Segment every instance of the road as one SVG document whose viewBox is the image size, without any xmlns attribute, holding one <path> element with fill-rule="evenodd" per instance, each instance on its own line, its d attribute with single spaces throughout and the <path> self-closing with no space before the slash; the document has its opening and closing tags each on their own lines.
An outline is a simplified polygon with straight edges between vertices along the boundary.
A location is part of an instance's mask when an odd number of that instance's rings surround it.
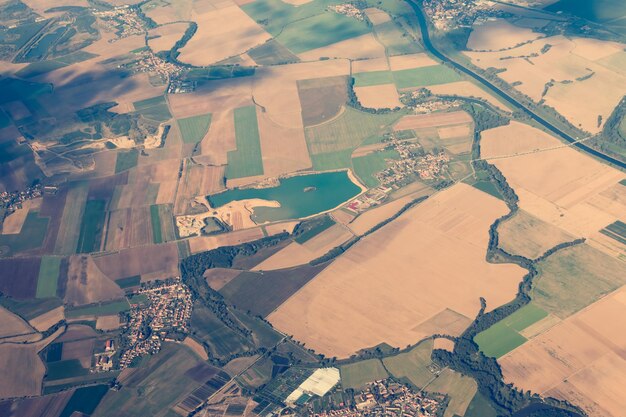
<svg viewBox="0 0 626 417">
<path fill-rule="evenodd" d="M 491 90 L 496 92 L 505 100 L 514 107 L 522 111 L 535 121 L 553 133 L 561 137 L 574 146 L 604 161 L 626 170 L 626 163 L 607 155 L 588 146 L 581 142 L 579 138 L 574 138 L 540 116 L 513 97 L 493 84 L 485 78 L 453 60 L 445 55 L 434 46 L 430 39 L 427 22 L 421 6 L 422 0 L 406 0 L 415 13 L 419 23 L 422 37 L 422 41 L 425 47 L 429 52 L 440 60 L 450 65 L 459 71 L 471 77 L 487 87 Z"/>
</svg>

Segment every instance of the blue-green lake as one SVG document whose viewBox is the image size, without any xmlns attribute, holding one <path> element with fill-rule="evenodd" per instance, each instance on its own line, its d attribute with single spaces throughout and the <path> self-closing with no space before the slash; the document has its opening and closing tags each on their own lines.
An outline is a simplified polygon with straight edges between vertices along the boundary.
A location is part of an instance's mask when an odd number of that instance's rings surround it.
<svg viewBox="0 0 626 417">
<path fill-rule="evenodd" d="M 349 178 L 347 171 L 332 172 L 303 175 L 280 179 L 278 186 L 259 189 L 250 188 L 246 189 L 234 189 L 208 196 L 207 198 L 211 206 L 217 208 L 236 200 L 258 199 L 278 201 L 282 207 L 254 207 L 252 218 L 257 223 L 303 218 L 329 210 L 347 201 L 360 193 L 361 188 Z"/>
</svg>

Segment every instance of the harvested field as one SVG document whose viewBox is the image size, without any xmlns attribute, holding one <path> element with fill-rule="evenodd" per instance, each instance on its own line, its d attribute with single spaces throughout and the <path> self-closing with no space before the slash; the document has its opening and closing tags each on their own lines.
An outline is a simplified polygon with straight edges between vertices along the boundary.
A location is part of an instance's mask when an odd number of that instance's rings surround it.
<svg viewBox="0 0 626 417">
<path fill-rule="evenodd" d="M 551 248 L 561 243 L 573 241 L 576 237 L 531 215 L 523 210 L 519 210 L 513 217 L 505 222 L 501 223 L 498 229 L 500 246 L 506 251 L 512 254 L 521 255 L 531 259 L 537 258 Z"/>
<path fill-rule="evenodd" d="M 618 219 L 626 210 L 626 200 L 617 186 L 619 181 L 624 178 L 624 174 L 585 155 L 569 147 L 565 146 L 555 138 L 535 128 L 512 121 L 510 125 L 488 130 L 482 133 L 481 150 L 484 158 L 494 158 L 492 163 L 501 171 L 518 195 L 520 208 L 539 219 L 558 227 L 574 237 L 588 237 L 587 243 L 615 257 L 615 250 L 597 242 L 598 231 Z M 512 154 L 516 157 L 503 158 Z M 530 165 L 533 169 L 527 170 Z"/>
<path fill-rule="evenodd" d="M 388 378 L 388 374 L 382 364 L 380 359 L 370 359 L 342 366 L 340 368 L 342 388 L 346 389 L 350 388 L 355 390 L 362 389 L 369 383 L 374 381 Z"/>
<path fill-rule="evenodd" d="M 393 71 L 400 71 L 410 69 L 426 67 L 437 65 L 437 62 L 424 53 L 416 53 L 418 54 L 406 55 L 395 56 L 389 58 L 390 69 Z"/>
<path fill-rule="evenodd" d="M 204 347 L 192 338 L 190 337 L 186 337 L 183 342 L 184 345 L 188 347 L 200 358 L 205 361 L 209 359 Z"/>
<path fill-rule="evenodd" d="M 264 317 L 271 313 L 285 301 L 319 273 L 327 265 L 320 265 L 314 266 L 304 265 L 299 267 L 272 271 L 251 272 L 243 272 L 221 288 L 220 293 L 235 306 L 243 311 L 249 311 L 255 316 L 259 315 Z"/>
<path fill-rule="evenodd" d="M 103 274 L 94 261 L 90 256 L 70 256 L 69 263 L 65 295 L 65 302 L 74 306 L 81 305 L 110 300 L 123 297 L 124 293 L 113 281 Z"/>
<path fill-rule="evenodd" d="M 233 4 L 226 7 L 210 10 L 199 10 L 195 4 L 191 19 L 198 24 L 198 29 L 186 45 L 180 52 L 179 60 L 186 63 L 197 66 L 206 66 L 239 54 L 251 48 L 264 43 L 272 37 L 260 27 L 260 26 L 237 6 Z"/>
<path fill-rule="evenodd" d="M 363 107 L 376 109 L 387 108 L 393 109 L 394 108 L 403 106 L 399 99 L 399 96 L 394 84 L 384 84 L 375 86 L 355 87 L 354 90 L 359 101 Z"/>
<path fill-rule="evenodd" d="M 248 55 L 259 65 L 269 65 L 282 64 L 299 61 L 300 59 L 279 42 L 273 39 L 271 39 L 264 44 L 256 47 L 248 51 Z"/>
<path fill-rule="evenodd" d="M 319 124 L 331 119 L 340 113 L 348 98 L 347 93 L 347 76 L 337 76 L 335 77 L 320 78 L 297 81 L 298 92 L 302 109 L 302 119 L 304 126 L 314 125 Z"/>
<path fill-rule="evenodd" d="M 438 338 L 434 339 L 433 349 L 438 349 L 445 350 L 451 352 L 453 352 L 455 344 L 452 340 L 444 338 Z"/>
<path fill-rule="evenodd" d="M 529 389 L 540 394 L 567 400 L 581 407 L 592 417 L 616 417 L 621 415 L 626 403 L 621 391 L 626 373 L 626 360 L 623 353 L 626 348 L 626 339 L 622 336 L 626 333 L 625 321 L 614 319 L 626 315 L 626 290 L 622 288 L 554 326 L 504 357 L 500 361 L 505 379 L 523 389 Z"/>
<path fill-rule="evenodd" d="M 394 346 L 405 346 L 428 335 L 419 329 L 420 324 L 444 309 L 450 308 L 467 317 L 474 317 L 479 308 L 478 297 L 485 296 L 489 310 L 509 301 L 514 295 L 524 271 L 517 266 L 488 264 L 484 258 L 488 240 L 487 230 L 494 219 L 508 211 L 502 201 L 464 184 L 457 184 L 410 210 L 372 235 L 361 240 L 336 260 L 313 280 L 267 318 L 277 328 L 296 337 L 318 352 L 332 356 L 345 357 L 367 346 L 374 346 L 384 342 Z M 350 294 L 349 302 L 335 303 L 342 294 Z M 412 264 L 398 261 L 403 259 L 411 259 L 421 267 L 416 271 Z M 449 257 L 449 253 L 455 253 L 454 260 Z M 389 279 L 381 280 L 382 275 Z"/>
<path fill-rule="evenodd" d="M 495 107 L 505 111 L 510 111 L 506 104 L 495 96 L 484 90 L 473 83 L 468 81 L 459 81 L 455 82 L 429 86 L 428 88 L 434 95 L 453 96 L 457 96 L 475 98 L 484 100 Z"/>
<path fill-rule="evenodd" d="M 105 331 L 109 331 L 117 329 L 120 327 L 120 322 L 119 315 L 115 314 L 116 315 L 100 316 L 98 317 L 96 323 L 96 329 Z"/>
<path fill-rule="evenodd" d="M 94 258 L 95 265 L 110 279 L 115 280 L 136 275 L 142 276 L 142 280 L 147 276 L 156 275 L 160 275 L 161 279 L 168 277 L 174 277 L 179 276 L 178 267 L 178 249 L 176 243 L 169 243 L 167 244 L 139 247 L 122 250 L 118 252 Z"/>
<path fill-rule="evenodd" d="M 208 284 L 213 290 L 218 291 L 225 285 L 243 272 L 238 270 L 223 268 L 213 268 L 205 270 L 204 276 Z"/>
<path fill-rule="evenodd" d="M 189 25 L 183 21 L 179 23 L 175 23 L 164 25 L 148 31 L 148 45 L 155 54 L 162 51 L 168 51 L 172 49 L 178 40 L 182 38 Z"/>
<path fill-rule="evenodd" d="M 396 378 L 406 378 L 416 387 L 420 389 L 426 386 L 434 377 L 433 373 L 429 370 L 429 366 L 432 364 L 431 357 L 433 342 L 432 340 L 427 340 L 420 343 L 408 352 L 385 358 L 383 362 L 387 370 Z"/>
<path fill-rule="evenodd" d="M 302 244 L 295 242 L 290 244 L 258 265 L 254 267 L 254 270 L 263 271 L 268 271 L 292 267 L 306 264 L 311 261 L 322 256 L 335 247 L 340 245 L 353 237 L 353 234 L 341 225 L 335 225 Z"/>
<path fill-rule="evenodd" d="M 542 35 L 540 33 L 534 32 L 530 29 L 516 26 L 503 19 L 492 20 L 479 25 L 474 25 L 472 32 L 467 43 L 467 48 L 476 51 L 494 51 L 513 48 L 538 38 Z"/>
<path fill-rule="evenodd" d="M 191 238 L 188 240 L 191 253 L 193 254 L 210 250 L 215 249 L 221 246 L 230 246 L 261 239 L 264 235 L 260 227 L 255 227 L 257 228 L 245 229 L 225 234 L 214 236 L 200 236 Z"/>
<path fill-rule="evenodd" d="M 0 372 L 3 376 L 0 385 L 0 398 L 5 398 L 27 396 L 33 396 L 41 394 L 42 381 L 46 368 L 37 354 L 37 346 L 33 344 L 0 344 Z"/>
<path fill-rule="evenodd" d="M 423 129 L 437 127 L 444 127 L 452 125 L 465 124 L 472 123 L 472 118 L 466 112 L 460 111 L 455 111 L 453 112 L 439 112 L 430 114 L 418 115 L 408 115 L 401 118 L 394 126 L 395 131 Z"/>
<path fill-rule="evenodd" d="M 364 10 L 367 17 L 373 25 L 378 25 L 390 21 L 391 17 L 387 13 L 382 10 L 375 8 L 368 8 Z"/>
<path fill-rule="evenodd" d="M 0 306 L 0 339 L 17 335 L 21 335 L 34 332 L 33 328 L 29 326 L 29 324 L 21 318 L 10 311 Z"/>
<path fill-rule="evenodd" d="M 385 53 L 384 47 L 375 37 L 372 33 L 367 33 L 355 37 L 303 52 L 297 55 L 303 61 L 314 61 L 322 58 L 341 59 L 366 59 L 384 57 Z"/>
<path fill-rule="evenodd" d="M 389 71 L 389 65 L 386 58 L 375 58 L 373 59 L 363 60 L 359 60 L 351 62 L 352 74 L 381 71 Z"/>
<path fill-rule="evenodd" d="M 485 69 L 491 67 L 505 69 L 497 75 L 508 83 L 521 82 L 515 88 L 536 101 L 545 100 L 546 104 L 553 107 L 573 124 L 591 133 L 597 133 L 622 97 L 626 86 L 626 76 L 622 73 L 604 66 L 601 60 L 619 52 L 624 53 L 620 44 L 587 38 L 569 38 L 559 35 L 540 39 L 513 49 L 495 52 L 463 52 L 477 65 Z M 602 100 L 594 99 L 601 95 Z M 580 107 L 581 101 L 587 104 Z M 602 120 L 598 123 L 599 115 Z"/>
<path fill-rule="evenodd" d="M 64 306 L 60 306 L 55 308 L 36 317 L 29 320 L 29 324 L 39 331 L 43 331 L 47 330 L 54 325 L 65 318 L 64 313 Z"/>
</svg>

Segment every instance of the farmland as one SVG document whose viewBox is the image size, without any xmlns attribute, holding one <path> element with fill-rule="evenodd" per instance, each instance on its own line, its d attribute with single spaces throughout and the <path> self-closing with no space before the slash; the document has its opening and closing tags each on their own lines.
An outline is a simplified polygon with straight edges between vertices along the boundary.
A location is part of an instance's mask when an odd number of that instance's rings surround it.
<svg viewBox="0 0 626 417">
<path fill-rule="evenodd" d="M 261 158 L 260 140 L 255 106 L 236 108 L 234 113 L 235 123 L 235 133 L 237 150 L 228 152 L 228 166 L 225 174 L 227 178 L 233 179 L 258 175 L 263 175 L 263 162 Z"/>
<path fill-rule="evenodd" d="M 36 298 L 56 297 L 57 293 L 57 286 L 62 258 L 57 257 L 43 256 L 41 262 L 37 283 Z"/>
<path fill-rule="evenodd" d="M 199 115 L 177 120 L 177 121 L 184 143 L 197 143 L 201 141 L 208 132 L 211 121 L 211 113 L 203 115 Z"/>
<path fill-rule="evenodd" d="M 378 380 L 387 378 L 389 376 L 381 363 L 380 359 L 369 359 L 352 364 L 344 365 L 340 368 L 342 384 L 344 388 L 349 388 L 358 389 L 363 387 L 368 383 Z"/>
</svg>

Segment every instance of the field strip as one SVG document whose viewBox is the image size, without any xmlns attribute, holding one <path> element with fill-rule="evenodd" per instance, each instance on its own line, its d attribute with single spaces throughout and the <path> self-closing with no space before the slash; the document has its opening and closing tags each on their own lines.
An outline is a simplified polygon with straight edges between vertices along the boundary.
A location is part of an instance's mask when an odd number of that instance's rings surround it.
<svg viewBox="0 0 626 417">
<path fill-rule="evenodd" d="M 482 158 L 472 159 L 468 162 L 483 161 L 489 161 L 493 160 L 506 159 L 532 154 L 550 151 L 561 149 L 569 147 L 573 147 L 577 144 L 588 140 L 594 138 L 591 136 L 585 138 L 577 140 L 573 142 L 556 146 L 546 148 L 536 149 L 535 150 L 518 153 L 507 155 L 503 155 L 495 156 L 487 158 Z"/>
</svg>

